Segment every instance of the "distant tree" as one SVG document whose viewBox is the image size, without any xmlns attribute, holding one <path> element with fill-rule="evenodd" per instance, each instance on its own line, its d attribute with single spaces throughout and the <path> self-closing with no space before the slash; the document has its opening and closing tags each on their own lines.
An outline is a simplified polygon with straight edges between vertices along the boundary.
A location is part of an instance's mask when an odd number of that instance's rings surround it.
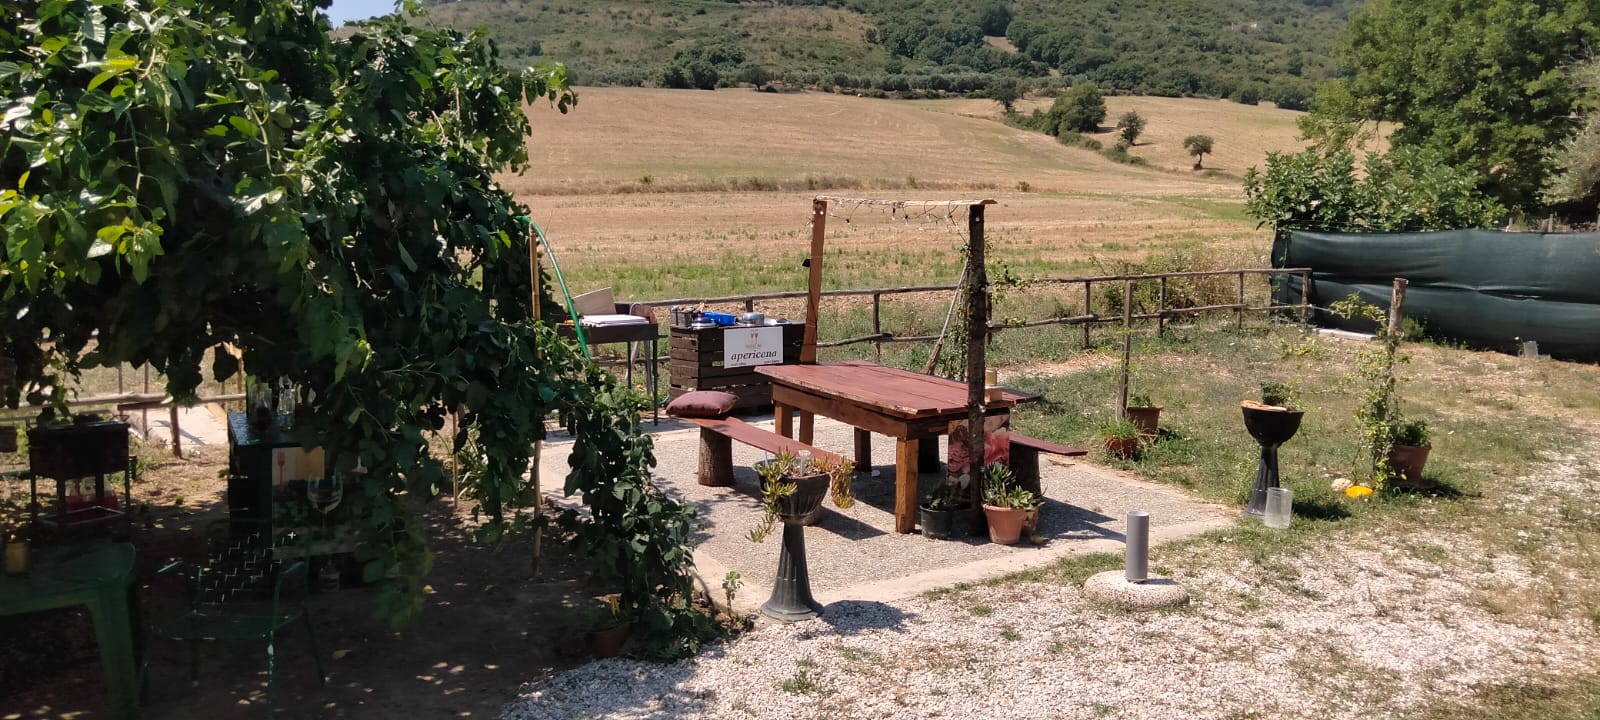
<svg viewBox="0 0 1600 720">
<path fill-rule="evenodd" d="M 1135 144 L 1138 137 L 1146 127 L 1146 120 L 1135 111 L 1130 110 L 1120 116 L 1117 125 L 1118 135 L 1126 145 L 1131 146 Z"/>
<path fill-rule="evenodd" d="M 1233 93 L 1231 97 L 1233 101 L 1241 104 L 1253 106 L 1258 104 L 1261 97 L 1261 87 L 1257 84 L 1248 82 L 1239 86 Z"/>
<path fill-rule="evenodd" d="M 1193 169 L 1198 170 L 1203 169 L 1202 163 L 1203 155 L 1211 153 L 1213 148 L 1213 139 L 1207 135 L 1190 135 L 1183 140 L 1183 147 L 1196 159 Z"/>
<path fill-rule="evenodd" d="M 1600 43 L 1600 2 L 1582 0 L 1369 0 L 1353 17 L 1339 54 L 1347 76 L 1323 84 L 1312 103 L 1314 113 L 1301 124 L 1306 135 L 1330 148 L 1372 134 L 1363 127 L 1375 122 L 1394 123 L 1389 140 L 1393 147 L 1425 147 L 1436 151 L 1448 163 L 1471 169 L 1480 179 L 1480 187 L 1514 211 L 1535 211 L 1556 164 L 1548 149 L 1561 145 L 1577 128 L 1572 119 L 1579 88 L 1561 68 L 1583 49 Z"/>
<path fill-rule="evenodd" d="M 978 22 L 980 29 L 984 35 L 993 36 L 1005 36 L 1012 19 L 1011 11 L 1004 4 L 997 2 L 992 2 L 979 9 Z"/>
<path fill-rule="evenodd" d="M 1022 98 L 1023 92 L 1020 83 L 1014 78 L 1007 77 L 998 79 L 990 83 L 987 90 L 988 97 L 1001 105 L 1005 113 L 1009 115 L 1015 111 L 1015 102 Z"/>
<path fill-rule="evenodd" d="M 1098 87 L 1092 83 L 1076 84 L 1065 94 L 1056 99 L 1048 114 L 1052 122 L 1046 131 L 1056 136 L 1066 132 L 1093 132 L 1099 130 L 1099 123 L 1105 119 L 1107 112 L 1103 97 Z"/>
</svg>

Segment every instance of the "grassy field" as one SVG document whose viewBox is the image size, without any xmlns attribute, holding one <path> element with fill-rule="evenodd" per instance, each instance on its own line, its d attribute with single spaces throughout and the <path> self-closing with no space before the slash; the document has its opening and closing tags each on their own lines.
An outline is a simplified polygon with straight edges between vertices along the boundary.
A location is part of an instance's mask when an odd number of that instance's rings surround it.
<svg viewBox="0 0 1600 720">
<path fill-rule="evenodd" d="M 1121 166 L 1087 150 L 1062 146 L 1047 136 L 1004 126 L 993 102 L 965 100 L 902 102 L 815 93 L 771 94 L 742 90 L 707 92 L 612 88 L 581 89 L 579 106 L 566 117 L 541 104 L 532 108 L 531 170 L 503 182 L 532 206 L 575 290 L 611 285 L 620 299 L 646 299 L 804 289 L 800 261 L 808 251 L 810 198 L 817 194 L 902 199 L 997 199 L 986 215 L 996 258 L 1024 277 L 1075 275 L 1154 254 L 1186 253 L 1197 264 L 1264 266 L 1271 236 L 1244 215 L 1238 173 L 1271 150 L 1294 149 L 1294 113 L 1211 100 L 1134 99 L 1150 119 L 1150 167 Z M 958 275 L 966 218 L 843 207 L 829 220 L 827 287 L 887 286 L 949 281 Z M 1217 138 L 1219 175 L 1161 168 L 1171 138 L 1202 132 Z"/>
</svg>

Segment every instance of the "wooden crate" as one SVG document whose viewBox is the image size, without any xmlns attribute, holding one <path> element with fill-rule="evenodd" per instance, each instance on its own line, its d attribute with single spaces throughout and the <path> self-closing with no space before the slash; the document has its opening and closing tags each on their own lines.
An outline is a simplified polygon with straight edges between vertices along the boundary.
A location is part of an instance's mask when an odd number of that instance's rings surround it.
<svg viewBox="0 0 1600 720">
<path fill-rule="evenodd" d="M 724 333 L 729 327 L 703 328 L 671 327 L 670 332 L 670 395 L 674 398 L 692 390 L 719 390 L 733 394 L 738 398 L 734 409 L 756 408 L 771 405 L 770 383 L 752 367 L 724 368 L 722 364 Z M 783 363 L 798 363 L 804 332 L 804 323 L 783 324 Z"/>
</svg>

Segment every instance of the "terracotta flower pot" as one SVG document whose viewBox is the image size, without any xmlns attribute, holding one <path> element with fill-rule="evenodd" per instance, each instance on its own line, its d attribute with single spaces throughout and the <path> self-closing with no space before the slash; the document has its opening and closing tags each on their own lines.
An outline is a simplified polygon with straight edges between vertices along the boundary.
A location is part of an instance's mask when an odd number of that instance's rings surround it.
<svg viewBox="0 0 1600 720">
<path fill-rule="evenodd" d="M 1134 459 L 1138 456 L 1139 442 L 1138 437 L 1128 438 L 1107 437 L 1104 441 L 1106 451 L 1113 456 L 1124 459 Z"/>
<path fill-rule="evenodd" d="M 14 453 L 18 451 L 18 431 L 16 427 L 12 426 L 0 426 L 0 453 Z"/>
<path fill-rule="evenodd" d="M 983 507 L 986 516 L 991 541 L 997 544 L 1006 545 L 1015 545 L 1020 538 L 1027 511 L 1022 509 L 1003 508 L 985 503 Z"/>
<path fill-rule="evenodd" d="M 1141 434 L 1151 436 L 1158 434 L 1159 424 L 1159 417 L 1163 406 L 1130 407 L 1126 408 L 1128 419 L 1138 427 Z"/>
<path fill-rule="evenodd" d="M 1405 486 L 1421 488 L 1433 485 L 1424 480 L 1422 473 L 1431 450 L 1431 446 L 1421 446 L 1393 445 L 1388 454 L 1388 460 L 1391 467 L 1400 473 Z"/>
<path fill-rule="evenodd" d="M 626 623 L 616 626 L 590 632 L 587 638 L 588 646 L 593 657 L 598 658 L 609 658 L 618 656 L 631 631 L 631 623 Z"/>
</svg>

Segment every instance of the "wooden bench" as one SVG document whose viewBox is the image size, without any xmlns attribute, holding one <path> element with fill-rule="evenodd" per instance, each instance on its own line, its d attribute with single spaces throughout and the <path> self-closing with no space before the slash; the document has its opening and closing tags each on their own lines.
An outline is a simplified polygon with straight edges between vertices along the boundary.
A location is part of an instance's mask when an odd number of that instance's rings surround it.
<svg viewBox="0 0 1600 720">
<path fill-rule="evenodd" d="M 1022 488 L 1026 489 L 1038 496 L 1042 496 L 1039 473 L 1039 456 L 1041 452 L 1071 457 L 1084 456 L 1088 451 L 1013 433 L 1010 436 L 1010 465 L 1013 475 Z"/>
<path fill-rule="evenodd" d="M 697 476 L 698 483 L 704 486 L 725 487 L 734 485 L 731 446 L 733 440 L 776 454 L 782 452 L 793 454 L 809 452 L 814 459 L 830 462 L 840 462 L 842 456 L 755 426 L 733 417 L 717 418 L 696 418 L 680 417 L 679 420 L 699 426 L 700 434 L 699 466 Z"/>
</svg>

